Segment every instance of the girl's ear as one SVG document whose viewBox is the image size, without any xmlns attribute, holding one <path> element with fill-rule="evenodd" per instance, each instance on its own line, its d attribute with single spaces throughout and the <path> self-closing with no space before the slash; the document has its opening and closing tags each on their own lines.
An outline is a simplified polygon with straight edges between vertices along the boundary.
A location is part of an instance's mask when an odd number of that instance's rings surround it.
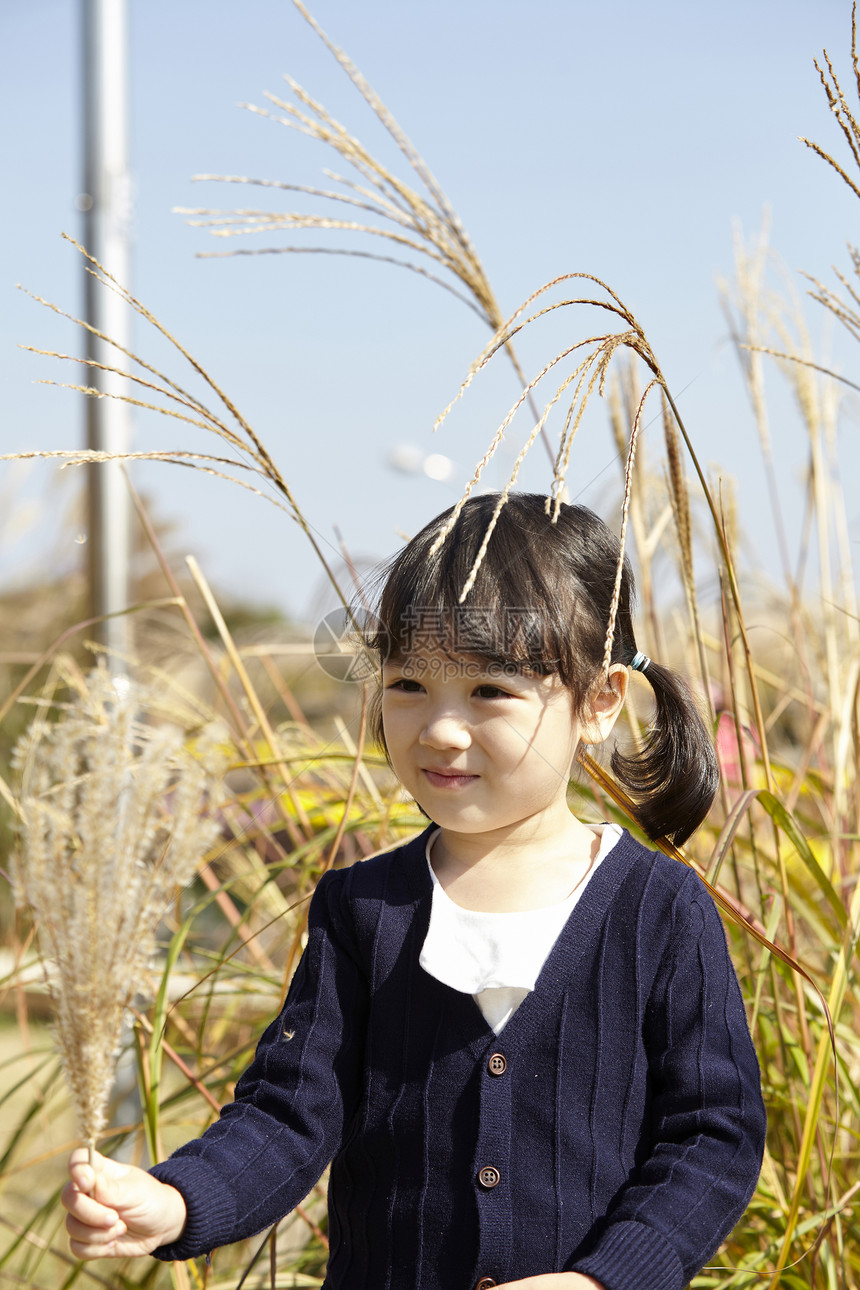
<svg viewBox="0 0 860 1290">
<path fill-rule="evenodd" d="M 621 664 L 613 664 L 597 689 L 590 698 L 580 726 L 580 739 L 587 744 L 601 744 L 609 735 L 622 709 L 626 696 L 629 679 L 629 669 Z"/>
</svg>

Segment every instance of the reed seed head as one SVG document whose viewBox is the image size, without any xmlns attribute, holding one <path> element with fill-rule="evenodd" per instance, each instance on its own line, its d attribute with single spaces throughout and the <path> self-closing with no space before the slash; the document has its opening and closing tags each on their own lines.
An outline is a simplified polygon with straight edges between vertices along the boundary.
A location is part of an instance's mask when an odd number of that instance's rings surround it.
<svg viewBox="0 0 860 1290">
<path fill-rule="evenodd" d="M 187 883 L 218 836 L 217 742 L 205 734 L 191 754 L 179 729 L 146 724 L 146 713 L 155 706 L 154 697 L 133 683 L 119 687 L 103 666 L 96 669 L 54 722 L 43 711 L 17 745 L 15 761 L 21 776 L 21 846 L 13 874 L 18 902 L 29 909 L 37 929 L 39 949 L 55 1011 L 56 1039 L 82 1137 L 91 1141 L 104 1126 L 125 1010 L 141 989 L 155 953 L 157 928 L 176 889 Z"/>
</svg>

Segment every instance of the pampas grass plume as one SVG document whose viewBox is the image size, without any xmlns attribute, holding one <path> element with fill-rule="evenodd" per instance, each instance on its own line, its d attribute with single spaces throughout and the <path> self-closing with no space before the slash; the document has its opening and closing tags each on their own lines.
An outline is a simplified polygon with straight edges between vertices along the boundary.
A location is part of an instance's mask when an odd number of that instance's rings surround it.
<svg viewBox="0 0 860 1290">
<path fill-rule="evenodd" d="M 14 756 L 21 776 L 21 846 L 14 873 L 17 900 L 31 912 L 55 1013 L 55 1036 L 81 1135 L 91 1148 L 105 1123 L 125 1012 L 144 981 L 155 953 L 157 928 L 176 889 L 188 882 L 220 831 L 215 808 L 219 792 L 213 772 L 219 753 L 215 736 L 204 734 L 190 754 L 177 728 L 144 724 L 143 715 L 155 705 L 145 689 L 97 668 L 55 722 L 40 714 L 19 742 Z"/>
</svg>

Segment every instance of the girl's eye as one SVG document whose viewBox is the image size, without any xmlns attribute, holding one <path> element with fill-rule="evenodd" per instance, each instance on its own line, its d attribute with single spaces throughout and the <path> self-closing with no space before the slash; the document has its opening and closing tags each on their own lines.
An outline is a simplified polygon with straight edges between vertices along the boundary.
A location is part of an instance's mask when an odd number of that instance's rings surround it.
<svg viewBox="0 0 860 1290">
<path fill-rule="evenodd" d="M 387 688 L 391 690 L 399 691 L 403 693 L 418 693 L 422 688 L 419 682 L 411 678 L 402 677 L 392 682 Z"/>
<path fill-rule="evenodd" d="M 475 691 L 476 696 L 483 699 L 488 699 L 505 698 L 509 697 L 508 692 L 495 685 L 488 683 L 477 687 Z"/>
</svg>

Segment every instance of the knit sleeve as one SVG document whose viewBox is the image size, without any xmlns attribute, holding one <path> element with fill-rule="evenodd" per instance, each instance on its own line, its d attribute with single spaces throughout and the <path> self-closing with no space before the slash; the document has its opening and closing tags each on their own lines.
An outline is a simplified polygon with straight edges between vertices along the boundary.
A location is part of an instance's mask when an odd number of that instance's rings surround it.
<svg viewBox="0 0 860 1290">
<path fill-rule="evenodd" d="M 755 1188 L 762 1160 L 766 1126 L 758 1065 L 719 913 L 704 888 L 691 873 L 675 903 L 672 943 L 665 949 L 646 1010 L 644 1027 L 652 1089 L 650 1151 L 618 1196 L 587 1255 L 571 1262 L 570 1269 L 592 1276 L 609 1290 L 681 1290 L 711 1257 L 741 1217 Z M 693 883 L 693 896 L 681 902 Z"/>
<path fill-rule="evenodd" d="M 250 1236 L 285 1216 L 312 1188 L 341 1143 L 361 1095 L 367 988 L 351 927 L 340 911 L 344 872 L 330 872 L 319 883 L 310 907 L 307 947 L 297 968 L 282 1012 L 263 1034 L 252 1063 L 236 1084 L 234 1101 L 222 1108 L 220 1118 L 198 1139 L 187 1144 L 150 1171 L 156 1178 L 179 1189 L 185 1201 L 188 1219 L 180 1239 L 153 1252 L 161 1260 L 186 1259 Z"/>
</svg>

